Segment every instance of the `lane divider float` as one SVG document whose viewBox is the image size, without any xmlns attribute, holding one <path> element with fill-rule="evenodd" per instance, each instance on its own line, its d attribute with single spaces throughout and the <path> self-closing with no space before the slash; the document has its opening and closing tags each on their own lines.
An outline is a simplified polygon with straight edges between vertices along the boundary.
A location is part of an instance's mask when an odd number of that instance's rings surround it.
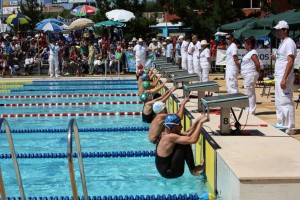
<svg viewBox="0 0 300 200">
<path fill-rule="evenodd" d="M 138 83 L 134 82 L 123 82 L 119 83 L 101 83 L 103 84 L 99 83 L 74 83 L 68 84 L 70 83 L 64 83 L 63 87 L 64 86 L 99 86 L 116 85 L 125 85 L 123 84 L 130 85 L 135 85 Z M 35 84 L 25 84 L 24 87 L 37 87 L 44 86 L 51 87 L 60 86 L 60 87 L 63 86 L 59 83 L 45 84 L 37 84 L 33 83 Z"/>
<path fill-rule="evenodd" d="M 4 96 L 0 96 L 0 99 L 16 99 L 31 98 L 35 98 L 33 99 L 40 98 L 62 98 L 66 97 L 70 98 L 83 97 L 101 97 L 106 96 L 104 97 L 122 96 L 138 96 L 138 94 L 131 94 L 123 93 L 125 94 L 119 93 L 121 94 L 63 94 L 45 95 L 16 95 Z"/>
<path fill-rule="evenodd" d="M 102 158 L 121 157 L 154 157 L 156 152 L 154 150 L 148 151 L 149 150 L 145 150 L 143 151 L 122 151 L 102 152 L 82 152 L 82 157 L 85 158 Z M 24 159 L 43 158 L 67 158 L 68 154 L 66 153 L 17 153 L 15 158 Z M 5 153 L 7 154 L 0 154 L 0 159 L 8 159 L 12 158 L 11 154 L 9 153 Z M 73 158 L 77 158 L 78 157 L 78 153 L 73 153 Z"/>
<path fill-rule="evenodd" d="M 16 103 L 10 104 L 0 104 L 0 106 L 9 107 L 19 107 L 36 106 L 68 106 L 72 105 L 76 106 L 81 105 L 103 105 L 101 104 L 107 105 L 124 104 L 143 104 L 143 102 L 139 101 L 122 101 L 120 102 L 68 102 L 50 103 L 20 103 L 14 104 Z"/>
<path fill-rule="evenodd" d="M 105 128 L 78 128 L 79 132 L 123 132 L 142 131 L 149 131 L 149 127 L 145 126 L 143 127 L 123 127 Z M 69 130 L 67 129 L 11 129 L 11 133 L 32 133 L 30 134 L 39 133 L 65 133 Z M 4 130 L 0 130 L 0 134 L 2 133 L 6 133 L 6 131 Z"/>
<path fill-rule="evenodd" d="M 29 117 L 60 117 L 79 116 L 107 116 L 126 115 L 140 115 L 143 113 L 141 112 L 90 112 L 86 113 L 45 113 L 21 114 L 1 114 L 0 117 L 3 118 Z"/>
<path fill-rule="evenodd" d="M 32 91 L 30 92 L 45 91 L 78 91 L 78 89 L 76 88 L 70 88 L 68 89 L 13 89 L 9 91 L 12 92 L 25 92 Z M 136 90 L 139 88 L 100 88 L 102 89 L 96 88 L 91 88 L 86 90 L 98 90 L 96 91 L 102 90 L 100 91 L 105 90 Z"/>
</svg>

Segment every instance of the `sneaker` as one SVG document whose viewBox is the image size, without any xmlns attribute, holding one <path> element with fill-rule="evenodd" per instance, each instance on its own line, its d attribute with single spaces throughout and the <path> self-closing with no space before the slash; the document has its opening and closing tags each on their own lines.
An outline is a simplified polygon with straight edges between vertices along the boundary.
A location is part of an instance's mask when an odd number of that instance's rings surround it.
<svg viewBox="0 0 300 200">
<path fill-rule="evenodd" d="M 56 78 L 60 77 L 60 75 L 56 74 L 58 75 L 55 75 Z"/>
<path fill-rule="evenodd" d="M 66 76 L 71 74 L 67 72 L 68 73 L 63 74 Z"/>
<path fill-rule="evenodd" d="M 294 135 L 296 132 L 293 130 L 288 129 L 284 132 L 289 135 Z"/>
<path fill-rule="evenodd" d="M 50 78 L 53 78 L 53 75 L 50 75 Z"/>
</svg>

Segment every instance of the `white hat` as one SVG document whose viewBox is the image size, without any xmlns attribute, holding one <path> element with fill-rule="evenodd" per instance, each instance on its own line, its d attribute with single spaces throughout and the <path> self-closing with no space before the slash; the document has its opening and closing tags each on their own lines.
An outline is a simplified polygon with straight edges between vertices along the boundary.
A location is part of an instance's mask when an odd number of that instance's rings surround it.
<svg viewBox="0 0 300 200">
<path fill-rule="evenodd" d="M 141 38 L 139 38 L 138 42 L 143 42 L 143 39 Z"/>
<path fill-rule="evenodd" d="M 166 37 L 166 40 L 171 40 L 171 38 L 170 37 Z"/>
<path fill-rule="evenodd" d="M 38 38 L 39 36 L 39 34 L 36 34 L 35 37 Z"/>
<path fill-rule="evenodd" d="M 7 34 L 5 34 L 4 36 L 5 40 L 7 37 L 11 37 Z"/>
<path fill-rule="evenodd" d="M 137 41 L 136 37 L 133 37 L 132 42 L 136 42 Z"/>
<path fill-rule="evenodd" d="M 165 45 L 168 43 L 164 42 L 161 44 Z"/>
<path fill-rule="evenodd" d="M 185 36 L 181 35 L 177 38 L 180 39 L 184 39 L 184 37 Z"/>
<path fill-rule="evenodd" d="M 281 21 L 277 22 L 279 23 L 273 28 L 278 29 L 289 29 L 289 26 L 287 22 L 283 20 Z"/>
<path fill-rule="evenodd" d="M 152 41 L 153 42 L 157 41 L 157 39 L 155 38 L 153 38 Z"/>
<path fill-rule="evenodd" d="M 13 37 L 12 39 L 14 40 L 18 40 L 18 37 L 14 36 Z"/>
<path fill-rule="evenodd" d="M 207 41 L 205 40 L 201 40 L 200 44 L 203 45 L 208 45 Z"/>
<path fill-rule="evenodd" d="M 153 111 L 157 114 L 159 114 L 163 109 L 164 111 L 165 105 L 165 103 L 161 102 L 162 101 L 158 101 L 154 103 L 153 106 Z"/>
</svg>

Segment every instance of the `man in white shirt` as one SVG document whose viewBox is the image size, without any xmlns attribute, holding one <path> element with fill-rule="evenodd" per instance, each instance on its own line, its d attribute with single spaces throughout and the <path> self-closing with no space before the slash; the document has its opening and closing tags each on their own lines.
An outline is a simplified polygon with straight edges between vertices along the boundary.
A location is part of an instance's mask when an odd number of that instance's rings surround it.
<svg viewBox="0 0 300 200">
<path fill-rule="evenodd" d="M 187 50 L 188 48 L 189 43 L 184 36 L 179 36 L 179 39 L 182 40 L 181 51 L 181 63 L 182 69 L 187 70 L 188 62 L 187 60 L 188 54 Z"/>
<path fill-rule="evenodd" d="M 50 52 L 49 59 L 49 69 L 50 77 L 52 78 L 54 75 L 55 73 L 55 77 L 58 78 L 59 76 L 59 55 L 58 57 L 59 50 L 59 46 L 55 39 L 52 39 L 50 44 L 48 37 L 47 39 L 47 43 L 49 47 Z"/>
<path fill-rule="evenodd" d="M 200 40 L 199 42 L 198 37 L 197 35 L 193 35 L 192 38 L 192 42 L 194 46 L 193 55 L 192 53 L 193 63 L 193 72 L 199 74 L 200 77 L 201 75 L 201 70 L 200 65 L 199 54 L 201 47 Z"/>
<path fill-rule="evenodd" d="M 293 97 L 293 86 L 295 77 L 293 72 L 294 68 L 294 62 L 297 54 L 297 50 L 295 42 L 289 37 L 288 38 L 289 32 L 289 26 L 287 22 L 282 20 L 278 22 L 278 24 L 274 27 L 276 30 L 276 34 L 279 39 L 281 39 L 281 43 L 280 43 L 276 53 L 276 56 L 272 55 L 272 59 L 276 60 L 275 65 L 275 76 L 276 80 L 275 85 L 275 101 L 277 120 L 277 126 L 283 126 L 287 128 L 286 133 L 290 135 L 294 134 L 296 132 L 293 130 L 295 127 L 295 113 Z"/>
<path fill-rule="evenodd" d="M 138 42 L 139 43 L 135 45 L 133 51 L 134 56 L 136 61 L 136 66 L 140 65 L 141 63 L 144 68 L 146 63 L 146 59 L 148 48 L 146 44 L 145 44 L 142 38 L 139 38 Z M 137 69 L 136 67 L 136 73 L 137 71 L 138 67 Z"/>
<path fill-rule="evenodd" d="M 233 35 L 231 34 L 227 34 L 226 37 L 226 41 L 228 45 L 228 47 L 226 51 L 226 70 L 225 74 L 226 84 L 228 94 L 231 94 L 238 93 L 238 76 L 240 64 L 238 58 L 238 50 L 236 45 L 233 41 Z"/>
</svg>

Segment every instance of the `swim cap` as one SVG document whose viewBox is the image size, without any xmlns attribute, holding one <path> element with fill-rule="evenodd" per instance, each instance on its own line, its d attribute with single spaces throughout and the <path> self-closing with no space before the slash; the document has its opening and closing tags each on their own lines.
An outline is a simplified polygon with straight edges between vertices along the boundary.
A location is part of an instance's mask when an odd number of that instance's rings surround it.
<svg viewBox="0 0 300 200">
<path fill-rule="evenodd" d="M 141 69 L 140 68 L 137 72 L 137 76 L 143 76 L 141 75 L 145 72 Z"/>
<path fill-rule="evenodd" d="M 169 129 L 168 130 L 172 129 L 175 125 L 180 125 L 181 121 L 180 117 L 178 115 L 174 114 L 168 114 L 164 119 L 164 124 L 165 128 Z"/>
<path fill-rule="evenodd" d="M 140 99 L 142 102 L 146 102 L 148 98 L 148 97 L 147 93 L 144 93 L 140 95 Z"/>
<path fill-rule="evenodd" d="M 137 69 L 143 69 L 143 66 L 140 62 L 137 67 L 139 68 Z"/>
<path fill-rule="evenodd" d="M 143 80 L 142 85 L 145 90 L 150 89 L 151 86 L 149 81 L 144 81 Z"/>
<path fill-rule="evenodd" d="M 96 43 L 94 43 L 93 46 L 96 47 L 99 45 Z"/>
<path fill-rule="evenodd" d="M 158 101 L 154 103 L 153 106 L 153 111 L 157 114 L 161 112 L 163 109 L 164 111 L 165 105 L 166 104 L 160 101 Z"/>
<path fill-rule="evenodd" d="M 143 75 L 142 73 L 142 80 L 144 81 L 148 78 L 149 78 L 148 74 L 144 73 Z"/>
<path fill-rule="evenodd" d="M 145 69 L 144 72 L 146 74 L 148 74 L 149 70 L 147 69 Z"/>
</svg>

